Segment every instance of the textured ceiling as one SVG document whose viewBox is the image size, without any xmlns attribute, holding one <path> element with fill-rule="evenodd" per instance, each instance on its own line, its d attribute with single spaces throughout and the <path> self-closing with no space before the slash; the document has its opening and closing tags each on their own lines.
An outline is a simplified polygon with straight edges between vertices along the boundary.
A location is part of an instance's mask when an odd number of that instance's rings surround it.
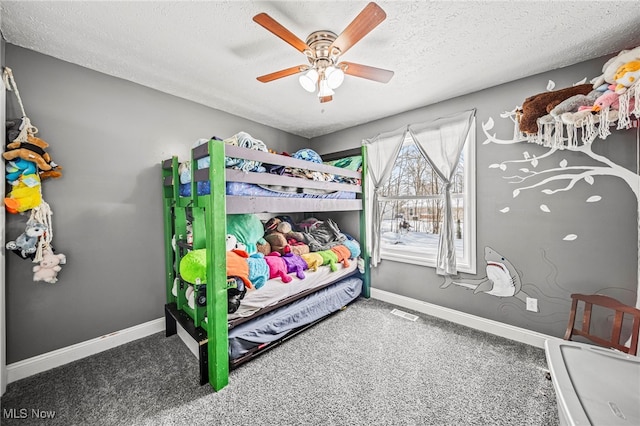
<svg viewBox="0 0 640 426">
<path fill-rule="evenodd" d="M 295 134 L 310 138 L 549 70 L 558 68 L 640 45 L 640 9 L 635 1 L 378 1 L 388 18 L 346 53 L 342 60 L 393 70 L 396 74 L 387 85 L 348 75 L 330 103 L 320 104 L 316 96 L 302 90 L 295 75 L 264 84 L 257 81 L 256 76 L 307 63 L 305 56 L 251 20 L 254 15 L 264 11 L 304 41 L 312 31 L 324 29 L 339 34 L 366 5 L 366 1 L 304 1 L 270 2 L 248 1 L 125 1 L 15 2 L 2 0 L 0 4 L 0 27 L 7 42 L 187 99 Z"/>
</svg>

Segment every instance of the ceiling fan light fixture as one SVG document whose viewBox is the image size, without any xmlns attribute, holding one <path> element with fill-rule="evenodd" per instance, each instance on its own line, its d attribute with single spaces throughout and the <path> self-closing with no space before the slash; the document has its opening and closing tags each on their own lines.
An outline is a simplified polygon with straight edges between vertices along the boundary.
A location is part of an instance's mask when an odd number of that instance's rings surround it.
<svg viewBox="0 0 640 426">
<path fill-rule="evenodd" d="M 335 89 L 339 87 L 343 83 L 345 74 L 342 69 L 333 66 L 329 66 L 325 71 L 326 80 L 330 89 Z"/>
<path fill-rule="evenodd" d="M 327 80 L 326 79 L 322 79 L 319 83 L 319 87 L 318 96 L 320 98 L 328 97 L 334 95 L 334 92 L 330 87 Z"/>
<path fill-rule="evenodd" d="M 307 91 L 312 93 L 316 90 L 318 78 L 318 71 L 312 68 L 307 72 L 299 77 L 299 82 L 302 87 Z"/>
</svg>

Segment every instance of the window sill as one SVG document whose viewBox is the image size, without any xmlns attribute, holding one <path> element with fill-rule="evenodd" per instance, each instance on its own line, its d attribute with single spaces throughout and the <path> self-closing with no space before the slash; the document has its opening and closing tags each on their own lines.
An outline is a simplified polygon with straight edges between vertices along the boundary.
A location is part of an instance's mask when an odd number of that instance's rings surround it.
<svg viewBox="0 0 640 426">
<path fill-rule="evenodd" d="M 436 264 L 434 260 L 416 256 L 404 255 L 406 254 L 381 253 L 381 260 L 387 260 L 396 262 L 407 263 L 427 267 L 435 268 Z M 457 263 L 456 267 L 459 273 L 460 272 L 472 274 L 476 274 L 476 269 L 467 263 L 463 263 L 461 259 L 457 259 Z"/>
</svg>

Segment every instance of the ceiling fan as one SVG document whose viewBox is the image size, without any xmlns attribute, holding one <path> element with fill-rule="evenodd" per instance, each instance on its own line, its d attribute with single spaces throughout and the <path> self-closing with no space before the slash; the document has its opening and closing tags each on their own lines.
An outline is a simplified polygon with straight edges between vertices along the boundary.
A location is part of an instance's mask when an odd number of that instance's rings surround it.
<svg viewBox="0 0 640 426">
<path fill-rule="evenodd" d="M 379 82 L 387 83 L 392 77 L 395 72 L 379 68 L 339 60 L 342 55 L 386 18 L 386 14 L 376 3 L 371 2 L 364 8 L 339 36 L 328 30 L 313 31 L 304 42 L 267 14 L 261 13 L 253 17 L 254 21 L 292 46 L 302 53 L 306 55 L 309 65 L 299 65 L 257 77 L 260 82 L 266 83 L 288 76 L 305 72 L 299 78 L 300 83 L 305 90 L 313 93 L 317 89 L 320 102 L 327 102 L 333 99 L 333 90 L 341 85 L 346 74 Z"/>
</svg>

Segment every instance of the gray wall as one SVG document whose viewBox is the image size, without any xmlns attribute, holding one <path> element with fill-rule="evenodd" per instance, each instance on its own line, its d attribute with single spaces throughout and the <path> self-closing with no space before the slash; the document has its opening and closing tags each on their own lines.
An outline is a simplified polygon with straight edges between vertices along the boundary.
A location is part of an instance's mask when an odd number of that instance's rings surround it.
<svg viewBox="0 0 640 426">
<path fill-rule="evenodd" d="M 321 153 L 358 147 L 363 139 L 413 123 L 419 123 L 462 110 L 477 108 L 477 276 L 460 275 L 463 279 L 486 277 L 485 247 L 489 246 L 507 258 L 517 269 L 527 294 L 538 299 L 540 312 L 536 313 L 526 311 L 522 302 L 513 298 L 500 298 L 481 293 L 477 294 L 454 285 L 444 289 L 440 287 L 444 280 L 435 274 L 434 269 L 385 260 L 372 273 L 372 286 L 376 288 L 486 318 L 559 337 L 563 335 L 567 323 L 571 292 L 605 293 L 634 306 L 637 283 L 637 241 L 638 235 L 636 198 L 627 184 L 615 176 L 597 176 L 593 185 L 580 182 L 570 191 L 547 197 L 539 190 L 523 191 L 516 200 L 511 195 L 516 187 L 503 177 L 516 174 L 519 167 L 532 167 L 525 163 L 506 172 L 488 166 L 502 161 L 522 159 L 524 151 L 539 156 L 548 150 L 537 145 L 521 143 L 513 145 L 482 144 L 487 139 L 481 126 L 491 117 L 496 125 L 490 132 L 502 139 L 512 139 L 514 126 L 510 120 L 500 118 L 500 114 L 522 104 L 527 97 L 545 91 L 549 80 L 555 81 L 557 89 L 569 86 L 585 78 L 589 79 L 598 75 L 607 58 L 600 58 L 493 88 L 313 139 L 311 146 Z M 631 170 L 636 170 L 636 130 L 617 131 L 605 140 L 595 141 L 594 150 Z M 585 163 L 584 155 L 563 150 L 553 155 L 543 167 L 556 167 L 564 158 L 573 166 Z M 602 202 L 584 203 L 592 195 L 602 195 Z M 570 243 L 562 238 L 569 233 L 577 234 L 578 238 Z M 550 207 L 552 213 L 544 213 L 539 206 L 544 203 Z M 506 206 L 512 210 L 506 214 L 498 212 Z"/>
<path fill-rule="evenodd" d="M 229 136 L 243 129 L 275 149 L 292 151 L 309 144 L 309 141 L 209 108 L 7 44 L 5 63 L 13 69 L 29 116 L 40 131 L 39 136 L 51 144 L 50 154 L 65 169 L 63 178 L 43 183 L 44 196 L 54 210 L 54 247 L 69 257 L 55 285 L 32 282 L 31 263 L 7 253 L 7 363 L 11 363 L 161 317 L 164 302 L 162 217 L 159 161 L 173 154 L 186 156 L 192 143 L 200 137 Z M 403 125 L 424 121 L 472 107 L 477 108 L 478 277 L 484 277 L 484 246 L 491 246 L 516 265 L 528 294 L 539 299 L 540 313 L 525 312 L 519 302 L 471 292 L 454 286 L 440 290 L 441 279 L 430 269 L 385 260 L 373 273 L 373 287 L 498 321 L 561 337 L 566 323 L 570 292 L 605 291 L 633 305 L 637 281 L 637 236 L 635 196 L 617 177 L 598 177 L 593 186 L 579 185 L 573 190 L 549 200 L 537 192 L 523 193 L 514 204 L 512 189 L 498 169 L 488 169 L 491 163 L 523 157 L 521 153 L 540 154 L 546 150 L 535 145 L 482 145 L 485 138 L 480 126 L 491 117 L 497 123 L 493 131 L 508 140 L 514 129 L 498 115 L 521 104 L 526 97 L 544 91 L 550 78 L 561 88 L 598 74 L 606 57 L 444 102 L 311 140 L 311 146 L 321 154 L 360 146 L 361 140 Z M 596 146 L 602 153 L 635 169 L 635 133 L 618 132 Z M 7 215 L 6 234 L 11 240 L 23 231 L 26 217 Z M 358 220 L 351 214 L 340 228 L 355 234 Z M 569 244 L 558 239 L 570 228 L 581 237 Z M 603 201 L 585 207 L 584 199 L 595 192 L 603 196 Z M 8 94 L 8 117 L 18 113 L 16 100 Z M 556 160 L 580 161 L 579 154 L 564 152 Z M 538 207 L 543 202 L 553 206 L 554 215 L 542 215 Z M 512 212 L 507 216 L 497 211 L 509 203 Z"/>
<path fill-rule="evenodd" d="M 31 262 L 7 252 L 6 292 L 8 364 L 162 317 L 165 300 L 160 161 L 175 154 L 187 159 L 189 149 L 196 140 L 213 136 L 228 137 L 239 131 L 245 131 L 263 140 L 270 148 L 293 151 L 308 145 L 308 140 L 185 100 L 8 44 L 6 48 L 6 65 L 12 68 L 28 115 L 39 130 L 39 136 L 50 144 L 49 152 L 54 160 L 63 167 L 63 178 L 43 182 L 43 193 L 53 212 L 54 232 L 53 245 L 57 252 L 67 254 L 67 260 L 55 285 L 32 281 Z M 7 215 L 6 237 L 13 240 L 23 231 L 27 216 Z M 12 93 L 7 94 L 7 117 L 20 116 L 19 107 Z"/>
</svg>

